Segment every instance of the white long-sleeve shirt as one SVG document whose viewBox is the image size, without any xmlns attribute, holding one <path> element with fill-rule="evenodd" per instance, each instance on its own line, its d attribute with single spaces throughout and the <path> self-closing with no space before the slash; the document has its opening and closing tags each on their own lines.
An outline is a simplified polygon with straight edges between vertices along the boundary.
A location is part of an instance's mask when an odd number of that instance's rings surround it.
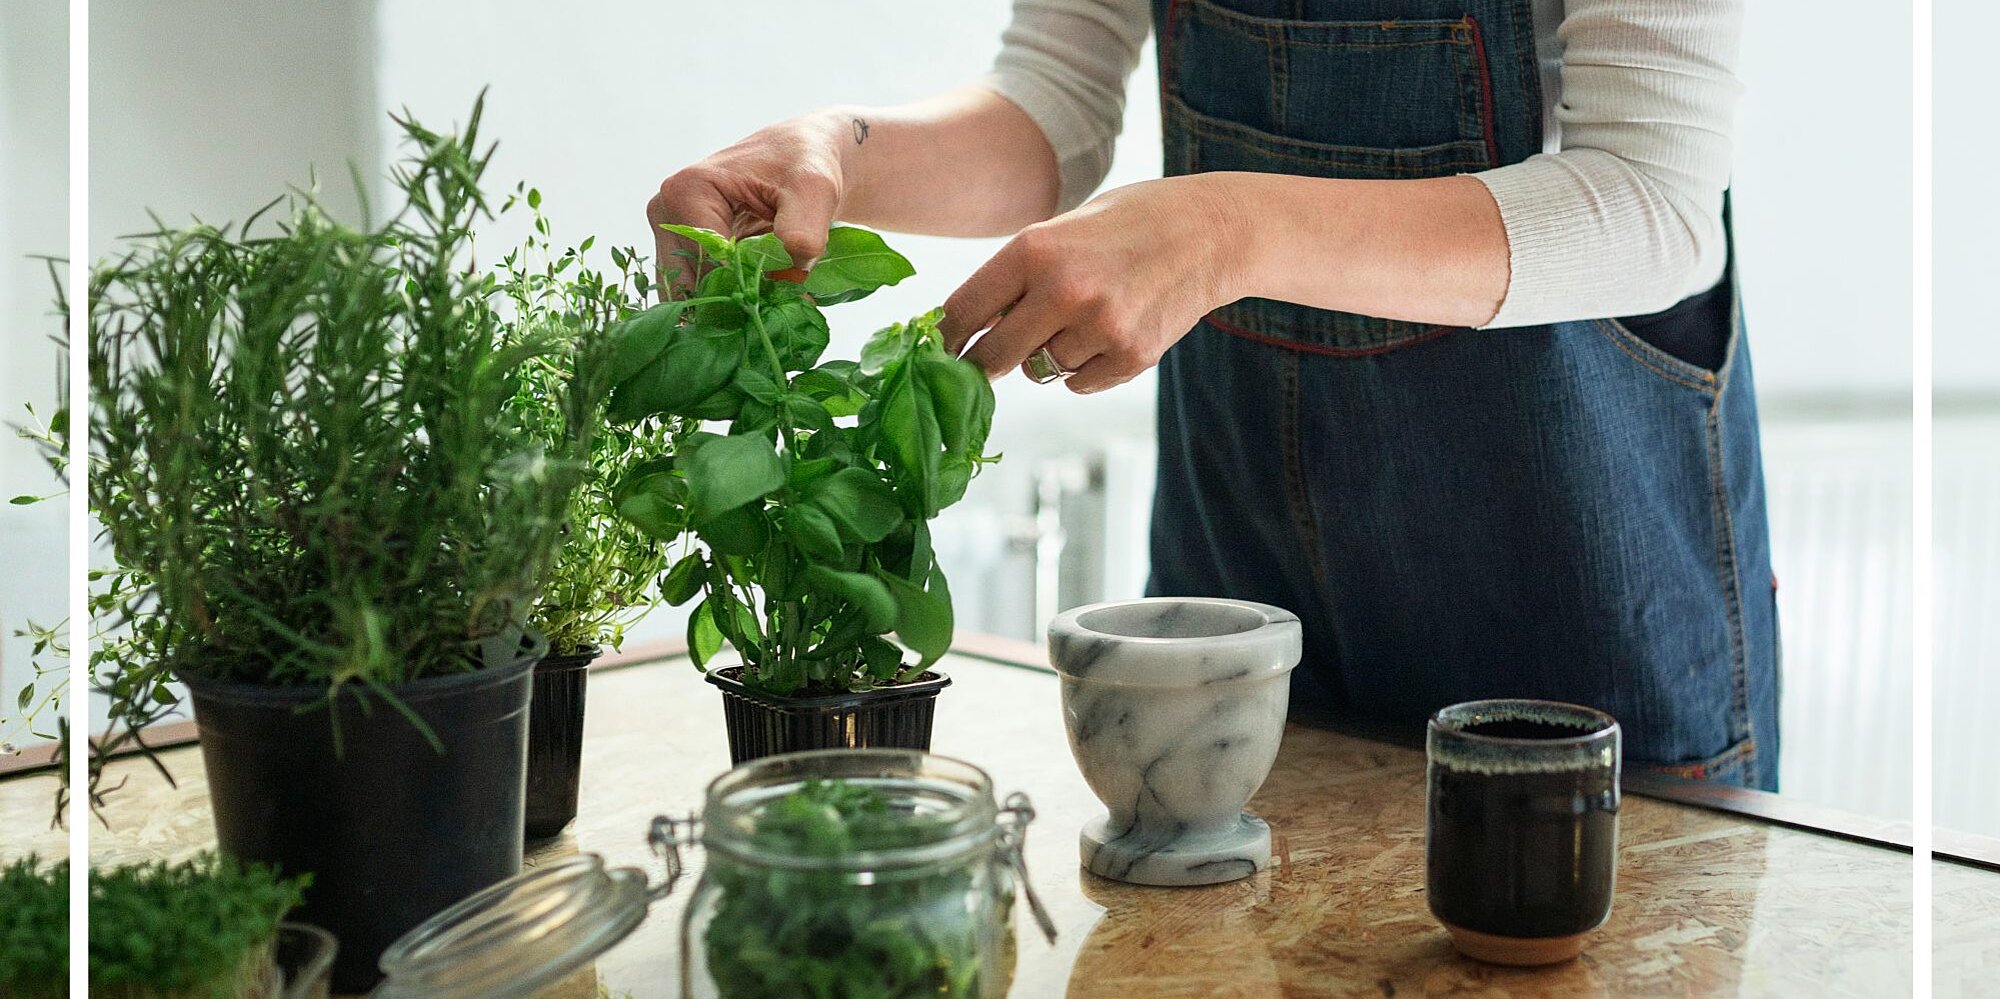
<svg viewBox="0 0 2000 999">
<path fill-rule="evenodd" d="M 1711 286 L 1721 277 L 1727 256 L 1720 208 L 1730 169 L 1734 108 L 1742 88 L 1735 74 L 1743 12 L 1743 0 L 1533 0 L 1544 115 L 1544 151 L 1518 163 L 1473 174 L 1487 186 L 1498 205 L 1510 248 L 1510 277 L 1505 297 L 1489 328 L 1652 313 Z M 1060 164 L 1062 210 L 1083 203 L 1105 178 L 1123 118 L 1125 86 L 1152 26 L 1149 0 L 1015 0 L 1013 18 L 987 86 L 1022 107 L 1044 132 Z"/>
</svg>

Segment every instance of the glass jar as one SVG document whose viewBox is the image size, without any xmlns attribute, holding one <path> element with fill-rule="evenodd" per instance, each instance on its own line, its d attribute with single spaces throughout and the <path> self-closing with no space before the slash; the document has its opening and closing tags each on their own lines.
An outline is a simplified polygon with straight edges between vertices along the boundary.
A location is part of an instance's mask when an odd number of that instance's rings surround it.
<svg viewBox="0 0 2000 999">
<path fill-rule="evenodd" d="M 769 757 L 738 767 L 709 784 L 701 818 L 655 818 L 647 838 L 666 864 L 666 879 L 651 885 L 637 868 L 608 869 L 595 854 L 565 858 L 490 887 L 428 920 L 389 948 L 380 961 L 386 977 L 372 999 L 528 999 L 622 941 L 645 919 L 648 905 L 674 891 L 683 871 L 683 851 L 699 846 L 708 857 L 680 926 L 681 995 L 687 999 L 824 996 L 881 998 L 996 999 L 1006 994 L 1014 969 L 1013 899 L 1018 889 L 1051 943 L 1055 928 L 1029 886 L 1021 848 L 1034 810 L 1019 792 L 996 805 L 990 777 L 972 764 L 915 751 L 839 749 Z"/>
<path fill-rule="evenodd" d="M 1033 810 L 1023 794 L 996 805 L 990 777 L 972 764 L 909 750 L 838 750 L 773 756 L 738 768 L 711 784 L 700 823 L 656 820 L 652 840 L 675 867 L 681 847 L 698 841 L 707 860 L 686 911 L 680 935 L 684 999 L 755 999 L 814 995 L 865 996 L 883 999 L 1000 999 L 1012 982 L 1015 958 L 1013 916 L 1015 891 L 1027 886 L 1020 845 Z M 1051 940 L 1054 932 L 1030 890 L 1026 898 Z"/>
</svg>

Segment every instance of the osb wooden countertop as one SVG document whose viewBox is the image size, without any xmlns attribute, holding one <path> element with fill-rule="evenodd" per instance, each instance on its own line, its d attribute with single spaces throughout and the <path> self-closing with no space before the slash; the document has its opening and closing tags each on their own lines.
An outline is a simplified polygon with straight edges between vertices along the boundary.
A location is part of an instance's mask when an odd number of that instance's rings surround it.
<svg viewBox="0 0 2000 999">
<path fill-rule="evenodd" d="M 1277 864 L 1251 879 L 1211 888 L 1158 889 L 1118 885 L 1079 870 L 1076 833 L 1100 808 L 1069 757 L 1051 674 L 957 655 L 944 663 L 956 681 L 939 702 L 935 751 L 972 760 L 991 771 L 1001 792 L 1026 790 L 1041 812 L 1029 835 L 1029 866 L 1063 933 L 1055 948 L 1046 945 L 1023 914 L 1015 998 L 1081 997 L 1552 996 L 1897 996 L 1910 992 L 1911 860 L 1905 852 L 1628 794 L 1621 822 L 1621 854 L 1614 912 L 1581 960 L 1541 971 L 1493 968 L 1457 957 L 1425 906 L 1423 879 L 1424 763 L 1421 752 L 1294 725 L 1278 762 L 1252 807 L 1275 827 Z M 642 839 L 651 816 L 698 809 L 704 785 L 728 766 L 717 694 L 677 659 L 597 672 L 592 679 L 580 819 L 560 840 L 532 852 L 529 863 L 580 848 L 660 874 Z M 141 763 L 117 764 L 130 781 L 110 802 L 110 830 L 94 826 L 91 851 L 98 862 L 182 857 L 213 844 L 198 752 L 188 746 L 164 754 L 181 786 L 173 790 Z M 2000 988 L 2000 874 L 1938 863 L 1936 885 L 1939 995 L 1994 995 Z M 616 994 L 646 999 L 676 995 L 676 935 L 684 886 L 629 939 L 554 995 L 596 996 L 596 975 Z M 61 853 L 61 834 L 45 832 L 48 782 L 19 779 L 0 783 L 0 807 L 9 818 L 0 853 Z"/>
</svg>

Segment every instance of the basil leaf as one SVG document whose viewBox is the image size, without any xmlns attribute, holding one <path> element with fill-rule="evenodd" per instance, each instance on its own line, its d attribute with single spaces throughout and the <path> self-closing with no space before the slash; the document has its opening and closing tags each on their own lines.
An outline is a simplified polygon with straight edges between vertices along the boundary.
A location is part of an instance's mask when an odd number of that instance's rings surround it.
<svg viewBox="0 0 2000 999">
<path fill-rule="evenodd" d="M 843 600 L 861 615 L 866 631 L 874 633 L 886 632 L 898 624 L 899 603 L 882 580 L 866 574 L 840 571 L 817 565 L 808 570 L 807 576 L 812 585 Z"/>
<path fill-rule="evenodd" d="M 864 345 L 860 356 L 859 371 L 863 376 L 875 376 L 884 374 L 892 365 L 908 356 L 915 344 L 915 337 L 905 324 L 896 324 L 878 331 Z"/>
<path fill-rule="evenodd" d="M 847 539 L 864 543 L 878 542 L 902 523 L 904 518 L 893 490 L 870 471 L 854 467 L 839 470 L 814 484 L 805 497 L 806 503 L 824 513 Z"/>
<path fill-rule="evenodd" d="M 630 379 L 659 356 L 667 348 L 686 303 L 675 301 L 654 306 L 616 323 L 605 333 L 611 344 L 606 365 L 608 380 L 615 386 Z"/>
<path fill-rule="evenodd" d="M 733 383 L 752 399 L 774 406 L 779 401 L 782 389 L 769 372 L 758 366 L 746 364 L 737 374 Z"/>
<path fill-rule="evenodd" d="M 962 455 L 982 449 L 989 432 L 994 405 L 994 397 L 990 382 L 975 364 L 941 354 L 918 359 L 917 368 L 929 390 L 943 446 L 949 452 Z"/>
<path fill-rule="evenodd" d="M 884 574 L 878 577 L 896 601 L 896 633 L 901 641 L 921 657 L 920 667 L 928 667 L 948 651 L 952 641 L 953 615 L 949 594 L 942 573 L 933 567 L 927 589 L 891 574 Z"/>
<path fill-rule="evenodd" d="M 706 575 L 708 567 L 700 553 L 694 552 L 685 556 L 668 571 L 660 585 L 662 597 L 669 605 L 679 606 L 699 592 Z"/>
<path fill-rule="evenodd" d="M 760 554 L 769 547 L 771 536 L 771 525 L 764 511 L 753 505 L 746 504 L 696 522 L 697 535 L 719 555 L 753 556 Z"/>
<path fill-rule="evenodd" d="M 966 457 L 954 454 L 947 454 L 941 458 L 937 483 L 936 501 L 940 510 L 949 507 L 963 498 L 977 470 L 977 463 Z"/>
<path fill-rule="evenodd" d="M 830 458 L 814 458 L 803 460 L 794 460 L 788 473 L 788 486 L 795 490 L 803 490 L 815 481 L 829 474 L 837 468 L 838 462 Z"/>
<path fill-rule="evenodd" d="M 732 259 L 731 241 L 724 235 L 708 229 L 676 224 L 661 224 L 659 228 L 676 234 L 695 242 L 706 256 L 717 261 L 727 261 Z"/>
<path fill-rule="evenodd" d="M 774 233 L 766 233 L 739 240 L 735 243 L 734 259 L 737 263 L 754 268 L 758 273 L 789 268 L 793 265 L 791 256 Z"/>
<path fill-rule="evenodd" d="M 691 616 L 687 628 L 687 642 L 691 657 L 696 667 L 705 669 L 706 665 L 720 649 L 723 643 L 723 635 L 717 627 L 711 607 L 712 598 L 698 605 Z"/>
<path fill-rule="evenodd" d="M 768 300 L 775 301 L 760 311 L 761 320 L 783 364 L 790 370 L 806 369 L 815 364 L 828 345 L 830 337 L 827 321 L 816 305 L 802 297 L 802 293 L 795 291 L 788 293 L 774 291 Z M 779 284 L 777 289 L 796 288 L 795 285 Z"/>
<path fill-rule="evenodd" d="M 833 361 L 799 374 L 792 379 L 792 389 L 820 402 L 831 417 L 839 418 L 858 414 L 868 400 L 866 394 L 854 383 L 860 371 L 854 362 Z"/>
<path fill-rule="evenodd" d="M 893 285 L 915 273 L 915 269 L 906 258 L 888 247 L 878 234 L 858 227 L 836 226 L 829 231 L 826 249 L 814 264 L 804 283 L 805 290 L 823 306 L 862 298 L 881 287 Z"/>
<path fill-rule="evenodd" d="M 906 513 L 915 519 L 928 519 L 938 513 L 937 490 L 941 442 L 936 416 L 927 386 L 905 370 L 889 380 L 880 399 L 877 432 L 889 448 L 891 469 L 897 492 Z"/>
<path fill-rule="evenodd" d="M 784 399 L 781 408 L 786 418 L 794 428 L 802 431 L 823 432 L 834 429 L 833 418 L 824 405 L 804 395 L 790 395 Z"/>
<path fill-rule="evenodd" d="M 609 410 L 610 419 L 620 422 L 632 422 L 653 415 L 690 415 L 693 409 L 728 383 L 742 365 L 747 344 L 739 331 L 700 326 L 679 327 L 659 357 L 642 367 L 636 375 L 614 387 Z"/>
<path fill-rule="evenodd" d="M 729 387 L 725 387 L 693 406 L 686 415 L 693 419 L 703 421 L 731 421 L 737 418 L 747 400 L 744 394 Z"/>
<path fill-rule="evenodd" d="M 668 541 L 679 537 L 685 527 L 685 507 L 687 488 L 684 481 L 670 474 L 654 472 L 637 475 L 621 482 L 616 494 L 616 508 L 620 516 L 657 540 Z"/>
<path fill-rule="evenodd" d="M 785 485 L 786 471 L 784 460 L 774 449 L 771 441 L 759 435 L 735 435 L 709 440 L 697 451 L 686 470 L 693 516 L 698 522 L 708 520 L 724 512 L 762 498 Z"/>
<path fill-rule="evenodd" d="M 903 651 L 894 644 L 878 637 L 871 636 L 859 642 L 869 677 L 879 681 L 893 681 L 902 671 Z"/>
<path fill-rule="evenodd" d="M 792 543 L 809 556 L 824 561 L 838 561 L 842 554 L 842 540 L 834 521 L 821 509 L 807 505 L 797 505 L 785 510 L 783 517 L 784 534 Z"/>
</svg>

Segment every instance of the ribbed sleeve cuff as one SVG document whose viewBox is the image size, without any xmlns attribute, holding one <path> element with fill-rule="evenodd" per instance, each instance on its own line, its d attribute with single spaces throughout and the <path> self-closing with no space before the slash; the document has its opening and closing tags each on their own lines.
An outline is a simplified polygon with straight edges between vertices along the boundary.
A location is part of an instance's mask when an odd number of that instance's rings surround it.
<svg viewBox="0 0 2000 999">
<path fill-rule="evenodd" d="M 1516 164 L 1474 174 L 1487 187 L 1498 207 L 1509 245 L 1510 271 L 1506 295 L 1496 315 L 1482 328 L 1499 328 L 1652 313 L 1719 279 L 1724 260 L 1719 224 L 1676 206 L 1618 158 L 1602 151 L 1577 149 L 1538 155 Z"/>
</svg>

